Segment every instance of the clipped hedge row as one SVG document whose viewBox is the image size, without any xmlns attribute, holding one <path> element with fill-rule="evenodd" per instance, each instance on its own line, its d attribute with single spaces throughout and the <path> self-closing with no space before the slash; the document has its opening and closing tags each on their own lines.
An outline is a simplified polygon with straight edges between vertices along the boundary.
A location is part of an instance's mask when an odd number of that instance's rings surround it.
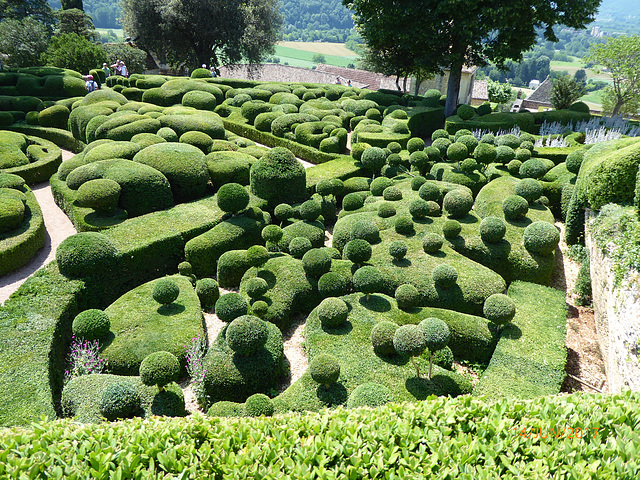
<svg viewBox="0 0 640 480">
<path fill-rule="evenodd" d="M 62 161 L 62 155 L 60 149 L 54 143 L 44 139 L 32 136 L 26 136 L 27 143 L 26 154 L 30 161 L 27 164 L 4 169 L 3 172 L 18 175 L 23 178 L 28 185 L 32 185 L 38 183 L 46 181 L 56 172 L 58 167 Z"/>
<path fill-rule="evenodd" d="M 45 127 L 19 124 L 15 124 L 5 128 L 6 129 L 32 136 L 42 138 L 51 142 L 63 149 L 78 153 L 84 149 L 85 145 L 84 143 L 76 139 L 69 131 L 51 127 Z"/>
</svg>

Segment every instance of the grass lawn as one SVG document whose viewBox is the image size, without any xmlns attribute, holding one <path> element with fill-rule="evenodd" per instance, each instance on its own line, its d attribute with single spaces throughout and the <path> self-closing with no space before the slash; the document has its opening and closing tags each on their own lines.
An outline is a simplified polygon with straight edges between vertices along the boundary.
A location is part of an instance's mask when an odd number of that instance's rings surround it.
<svg viewBox="0 0 640 480">
<path fill-rule="evenodd" d="M 110 31 L 112 31 L 119 39 L 123 40 L 124 38 L 124 34 L 123 29 L 107 28 L 96 28 L 96 30 L 101 36 L 105 36 Z"/>
<path fill-rule="evenodd" d="M 285 63 L 291 66 L 307 68 L 312 68 L 318 64 L 312 60 L 315 55 L 320 54 L 324 55 L 326 64 L 345 67 L 350 64 L 355 64 L 356 60 L 356 54 L 339 43 L 303 42 L 279 42 L 275 49 L 275 56 L 279 57 L 281 65 Z"/>
<path fill-rule="evenodd" d="M 327 55 L 356 58 L 356 53 L 345 47 L 345 44 L 341 43 L 315 42 L 300 42 L 284 41 L 277 43 L 277 46 L 286 47 L 316 53 Z"/>
<path fill-rule="evenodd" d="M 584 62 L 580 61 L 569 62 L 551 61 L 550 68 L 554 71 L 561 71 L 566 70 L 569 74 L 573 76 L 577 70 L 584 68 Z M 609 74 L 600 72 L 601 73 L 596 72 L 591 69 L 586 69 L 587 79 L 608 80 L 611 78 Z"/>
</svg>

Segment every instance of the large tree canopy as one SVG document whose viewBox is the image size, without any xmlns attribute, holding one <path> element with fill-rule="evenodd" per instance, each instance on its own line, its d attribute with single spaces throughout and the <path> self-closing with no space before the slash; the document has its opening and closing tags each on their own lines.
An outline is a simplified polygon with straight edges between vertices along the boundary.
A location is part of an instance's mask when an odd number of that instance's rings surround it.
<svg viewBox="0 0 640 480">
<path fill-rule="evenodd" d="M 397 75 L 434 74 L 446 69 L 450 70 L 445 114 L 451 115 L 456 107 L 463 65 L 485 66 L 489 60 L 501 66 L 508 59 L 521 60 L 522 52 L 535 45 L 536 29 L 543 28 L 547 39 L 556 40 L 552 27 L 558 23 L 581 29 L 592 20 L 601 0 L 480 0 L 419 0 L 415 2 L 400 2 L 396 0 L 343 0 L 344 4 L 355 12 L 354 21 L 369 50 L 376 53 L 370 57 L 381 59 L 379 69 L 387 73 L 395 67 Z"/>
<path fill-rule="evenodd" d="M 216 65 L 234 63 L 245 61 L 251 64 L 256 64 L 272 53 L 282 22 L 277 0 L 120 0 L 122 8 L 122 21 L 125 32 L 133 37 L 140 37 L 135 41 L 139 47 L 151 52 L 175 64 L 185 63 L 192 66 L 210 63 Z"/>
</svg>

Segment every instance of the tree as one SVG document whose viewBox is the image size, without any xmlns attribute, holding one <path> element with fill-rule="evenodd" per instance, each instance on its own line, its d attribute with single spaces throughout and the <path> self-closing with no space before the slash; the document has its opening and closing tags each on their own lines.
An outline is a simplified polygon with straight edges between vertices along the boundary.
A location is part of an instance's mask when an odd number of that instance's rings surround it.
<svg viewBox="0 0 640 480">
<path fill-rule="evenodd" d="M 51 27 L 54 22 L 53 14 L 47 0 L 0 0 L 0 19 L 13 19 L 20 20 L 29 17 L 45 25 L 48 31 L 51 31 Z"/>
<path fill-rule="evenodd" d="M 510 85 L 505 83 L 500 83 L 489 80 L 487 87 L 488 93 L 488 98 L 490 102 L 494 102 L 500 104 L 504 104 L 510 101 L 513 95 L 513 91 Z"/>
<path fill-rule="evenodd" d="M 574 74 L 574 78 L 575 80 L 583 85 L 586 85 L 586 81 L 587 77 L 585 69 L 578 69 Z"/>
<path fill-rule="evenodd" d="M 55 15 L 59 22 L 58 27 L 58 31 L 61 33 L 74 33 L 91 41 L 96 40 L 99 36 L 95 29 L 92 19 L 80 9 L 76 8 L 69 9 L 56 10 Z"/>
<path fill-rule="evenodd" d="M 194 67 L 204 64 L 233 64 L 243 61 L 255 66 L 273 52 L 282 22 L 277 0 L 122 0 L 122 21 L 125 32 L 133 37 L 139 37 L 136 44 L 141 48 L 175 64 L 186 63 Z"/>
<path fill-rule="evenodd" d="M 312 60 L 315 63 L 326 63 L 326 59 L 324 55 L 319 53 L 313 55 Z"/>
<path fill-rule="evenodd" d="M 39 64 L 41 54 L 47 49 L 48 43 L 48 33 L 46 27 L 43 23 L 37 21 L 33 18 L 25 18 L 21 20 L 9 19 L 5 20 L 0 23 L 0 52 L 9 55 L 8 64 L 14 67 L 24 67 L 35 66 Z"/>
<path fill-rule="evenodd" d="M 640 35 L 609 38 L 605 44 L 594 44 L 590 47 L 589 54 L 584 60 L 606 67 L 612 75 L 613 85 L 606 90 L 602 103 L 612 107 L 609 111 L 614 115 L 621 113 L 625 104 L 637 104 L 640 100 L 640 71 L 637 66 L 640 55 Z"/>
<path fill-rule="evenodd" d="M 110 65 L 114 64 L 116 60 L 122 60 L 126 65 L 130 74 L 137 73 L 144 73 L 145 69 L 145 62 L 147 55 L 143 50 L 136 48 L 125 43 L 112 43 L 108 44 L 103 44 L 102 48 L 105 52 L 107 57 L 107 63 Z"/>
<path fill-rule="evenodd" d="M 490 60 L 502 67 L 508 59 L 520 60 L 523 52 L 535 44 L 537 30 L 543 29 L 545 38 L 554 41 L 556 37 L 552 27 L 558 23 L 577 28 L 582 28 L 593 19 L 601 0 L 566 0 L 562 2 L 550 2 L 546 0 L 479 0 L 472 2 L 457 0 L 424 0 L 420 2 L 397 2 L 393 0 L 343 0 L 346 6 L 355 11 L 354 22 L 371 51 L 384 53 L 393 52 L 386 58 L 400 70 L 428 74 L 439 73 L 443 68 L 450 71 L 445 115 L 450 116 L 456 110 L 463 65 L 485 66 Z"/>
<path fill-rule="evenodd" d="M 568 75 L 564 75 L 553 80 L 550 101 L 553 107 L 557 110 L 566 109 L 577 100 L 584 95 L 584 88 L 583 84 L 577 81 L 572 77 Z"/>
<path fill-rule="evenodd" d="M 81 72 L 87 72 L 92 69 L 99 68 L 106 59 L 106 55 L 101 45 L 92 43 L 85 38 L 73 33 L 64 33 L 60 35 L 52 38 L 49 46 L 43 56 L 43 60 L 47 65 L 75 70 Z"/>
</svg>

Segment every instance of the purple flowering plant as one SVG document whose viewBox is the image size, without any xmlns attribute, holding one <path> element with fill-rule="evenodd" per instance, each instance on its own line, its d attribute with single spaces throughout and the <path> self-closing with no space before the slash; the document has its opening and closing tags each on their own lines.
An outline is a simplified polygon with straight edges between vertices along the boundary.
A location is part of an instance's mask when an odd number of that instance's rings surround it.
<svg viewBox="0 0 640 480">
<path fill-rule="evenodd" d="M 207 405 L 207 398 L 204 386 L 204 381 L 206 370 L 204 367 L 204 356 L 206 352 L 206 341 L 199 335 L 192 338 L 190 344 L 185 345 L 186 353 L 185 357 L 187 362 L 187 370 L 192 382 L 191 385 L 199 405 L 204 410 Z"/>
<path fill-rule="evenodd" d="M 79 339 L 74 336 L 72 338 L 71 351 L 68 357 L 69 368 L 65 373 L 65 383 L 75 377 L 95 373 L 102 373 L 105 360 L 99 357 L 99 340 L 91 341 Z"/>
</svg>

